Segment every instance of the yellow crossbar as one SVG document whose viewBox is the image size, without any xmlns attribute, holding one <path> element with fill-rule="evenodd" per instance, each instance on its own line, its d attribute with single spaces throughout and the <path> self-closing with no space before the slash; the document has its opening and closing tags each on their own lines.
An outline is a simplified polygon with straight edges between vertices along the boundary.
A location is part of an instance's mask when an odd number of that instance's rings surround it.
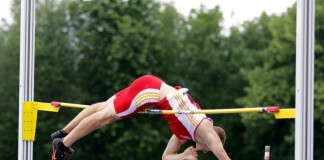
<svg viewBox="0 0 324 160">
<path fill-rule="evenodd" d="M 151 114 L 220 114 L 241 113 L 261 112 L 265 112 L 274 113 L 276 119 L 288 119 L 295 118 L 295 109 L 280 109 L 279 107 L 275 106 L 270 106 L 268 107 L 264 107 L 244 108 L 222 109 L 210 109 L 204 110 L 186 111 L 166 110 L 161 110 L 149 109 L 141 111 L 138 113 Z M 75 104 L 71 103 L 55 102 L 50 103 L 54 106 L 59 107 L 65 107 L 78 108 L 82 109 L 88 107 L 88 105 Z"/>
<path fill-rule="evenodd" d="M 65 107 L 83 109 L 90 106 L 89 105 L 85 105 L 69 103 L 55 102 L 50 103 L 36 102 L 24 102 L 23 107 L 23 140 L 29 140 L 34 141 L 35 137 L 38 110 L 44 111 L 57 112 L 59 111 L 60 107 Z M 214 109 L 200 110 L 190 111 L 162 110 L 148 109 L 142 111 L 138 113 L 151 114 L 224 114 L 237 113 L 260 112 L 266 112 L 273 113 L 276 119 L 288 119 L 295 118 L 295 108 L 284 109 L 280 109 L 276 106 L 270 106 L 268 107 L 242 108 L 224 109 Z"/>
</svg>

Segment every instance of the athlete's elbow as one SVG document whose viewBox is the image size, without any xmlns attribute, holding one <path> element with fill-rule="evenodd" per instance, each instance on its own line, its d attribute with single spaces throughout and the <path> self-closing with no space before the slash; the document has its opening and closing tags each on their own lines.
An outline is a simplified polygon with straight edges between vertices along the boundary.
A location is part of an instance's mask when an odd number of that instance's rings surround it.
<svg viewBox="0 0 324 160">
<path fill-rule="evenodd" d="M 163 154 L 162 156 L 162 160 L 168 160 L 168 155 Z"/>
<path fill-rule="evenodd" d="M 179 154 L 163 154 L 162 156 L 162 160 L 178 160 L 179 158 Z"/>
<path fill-rule="evenodd" d="M 162 160 L 168 160 L 168 158 L 167 158 L 169 154 L 168 155 L 165 151 L 162 156 Z"/>
<path fill-rule="evenodd" d="M 230 159 L 227 154 L 227 153 L 223 147 L 222 145 L 217 145 L 212 148 L 212 152 L 221 160 L 230 160 Z"/>
</svg>

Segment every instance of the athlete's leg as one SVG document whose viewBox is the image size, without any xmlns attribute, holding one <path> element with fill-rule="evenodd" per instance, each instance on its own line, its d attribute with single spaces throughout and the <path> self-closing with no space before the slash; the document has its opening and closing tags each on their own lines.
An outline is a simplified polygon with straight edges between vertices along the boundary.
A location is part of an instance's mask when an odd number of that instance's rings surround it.
<svg viewBox="0 0 324 160">
<path fill-rule="evenodd" d="M 51 136 L 53 140 L 53 145 L 52 160 L 63 160 L 66 154 L 71 154 L 75 151 L 70 147 L 73 143 L 94 130 L 102 126 L 107 125 L 116 120 L 119 119 L 116 115 L 114 107 L 113 102 L 116 96 L 115 95 L 109 99 L 105 102 L 97 103 L 92 105 L 84 110 L 71 121 L 64 129 L 71 133 L 67 134 L 64 130 L 55 131 Z"/>
<path fill-rule="evenodd" d="M 175 89 L 165 84 L 163 89 L 165 93 L 159 96 L 159 91 L 161 88 L 162 81 L 156 77 L 150 75 L 146 75 L 139 78 L 134 81 L 129 88 L 122 90 L 105 102 L 95 104 L 90 107 L 85 109 L 68 124 L 63 130 L 69 133 L 64 139 L 63 143 L 68 147 L 69 147 L 79 139 L 96 129 L 110 124 L 115 121 L 121 118 L 125 118 L 130 116 L 134 114 L 141 109 L 146 107 L 150 104 L 158 103 L 160 97 L 166 94 L 171 90 Z M 156 95 L 155 97 L 156 92 L 158 95 L 155 101 Z M 137 103 L 134 106 L 133 102 Z"/>
<path fill-rule="evenodd" d="M 81 120 L 79 124 L 64 138 L 63 142 L 66 147 L 69 147 L 78 140 L 83 137 L 95 130 L 101 127 L 106 126 L 119 119 L 119 118 L 116 113 L 114 107 L 113 98 L 111 101 L 101 102 L 96 105 L 100 105 L 104 108 L 103 109 L 88 116 Z"/>
<path fill-rule="evenodd" d="M 110 98 L 104 103 L 97 103 L 93 104 L 90 106 L 84 109 L 71 121 L 62 129 L 67 133 L 70 133 L 82 120 L 91 115 L 94 113 L 98 112 L 104 109 L 105 105 L 106 104 L 111 103 L 115 97 L 116 96 L 114 96 Z"/>
</svg>

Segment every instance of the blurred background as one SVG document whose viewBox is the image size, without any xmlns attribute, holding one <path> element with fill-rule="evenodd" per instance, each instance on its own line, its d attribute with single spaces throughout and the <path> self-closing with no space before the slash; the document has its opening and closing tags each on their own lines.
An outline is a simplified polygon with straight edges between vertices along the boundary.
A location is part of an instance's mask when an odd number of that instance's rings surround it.
<svg viewBox="0 0 324 160">
<path fill-rule="evenodd" d="M 290 108 L 295 106 L 296 7 L 294 3 L 279 14 L 263 12 L 254 17 L 239 23 L 226 21 L 229 12 L 224 10 L 217 4 L 213 7 L 201 5 L 183 12 L 177 3 L 168 1 L 146 0 L 103 0 L 85 1 L 37 0 L 36 10 L 35 71 L 35 101 L 48 102 L 54 100 L 74 103 L 89 104 L 105 100 L 121 89 L 127 86 L 136 78 L 144 74 L 154 74 L 171 85 L 179 85 L 189 88 L 189 94 L 205 109 L 251 107 L 277 105 L 283 108 Z M 77 152 L 66 159 L 79 159 L 104 160 L 108 159 L 139 160 L 145 159 L 152 160 L 160 159 L 167 143 L 172 134 L 163 116 L 138 114 L 133 117 L 115 123 L 110 126 L 99 129 L 76 143 L 73 147 Z M 254 160 L 263 158 L 265 145 L 271 145 L 271 159 L 294 160 L 294 120 L 276 120 L 272 115 L 264 113 L 244 113 L 245 114 L 209 115 L 216 125 L 222 126 L 226 130 L 227 138 L 225 148 L 232 159 L 245 159 Z M 2 19 L 0 25 L 0 136 L 0 159 L 17 159 L 18 137 L 18 121 L 20 17 L 20 1 L 12 0 L 10 6 L 10 19 Z M 321 153 L 324 149 L 321 143 L 324 139 L 324 117 L 320 115 L 324 109 L 323 103 L 324 99 L 324 42 L 324 0 L 316 0 L 315 35 L 315 87 L 314 160 L 324 160 Z M 64 108 L 58 113 L 39 112 L 38 116 L 36 138 L 34 145 L 34 160 L 49 159 L 52 151 L 50 134 L 68 123 L 81 110 Z M 199 153 L 199 159 L 216 159 L 212 153 Z M 230 11 L 232 18 L 236 16 L 235 9 Z M 251 5 L 247 10 L 253 10 L 255 6 Z M 187 146 L 195 144 L 190 142 Z"/>
</svg>

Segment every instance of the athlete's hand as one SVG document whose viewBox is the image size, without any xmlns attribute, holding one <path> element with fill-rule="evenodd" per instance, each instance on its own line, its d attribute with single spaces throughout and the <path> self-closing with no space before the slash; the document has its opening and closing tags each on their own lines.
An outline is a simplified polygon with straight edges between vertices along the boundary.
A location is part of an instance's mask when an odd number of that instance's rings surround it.
<svg viewBox="0 0 324 160">
<path fill-rule="evenodd" d="M 198 156 L 196 148 L 195 148 L 192 146 L 188 147 L 183 153 L 183 160 L 198 160 Z"/>
</svg>

